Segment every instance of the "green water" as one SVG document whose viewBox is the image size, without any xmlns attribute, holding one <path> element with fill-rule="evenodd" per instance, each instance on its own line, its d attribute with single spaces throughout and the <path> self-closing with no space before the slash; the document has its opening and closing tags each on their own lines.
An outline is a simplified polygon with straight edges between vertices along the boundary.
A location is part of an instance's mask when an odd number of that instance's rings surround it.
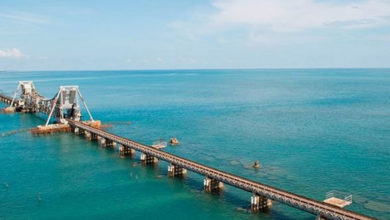
<svg viewBox="0 0 390 220">
<path fill-rule="evenodd" d="M 36 88 L 45 96 L 52 97 L 60 85 L 79 85 L 95 118 L 114 125 L 109 131 L 148 144 L 160 138 L 168 139 L 174 135 L 183 143 L 177 147 L 168 147 L 164 150 L 220 169 L 316 199 L 323 200 L 327 192 L 333 189 L 352 194 L 354 202 L 348 209 L 383 219 L 390 219 L 390 69 L 296 69 L 292 70 L 180 70 L 146 71 L 18 72 L 0 72 L 0 88 L 3 93 L 11 94 L 19 80 L 34 80 Z M 223 195 L 213 195 L 202 192 L 203 177 L 190 172 L 186 179 L 172 179 L 167 177 L 167 163 L 160 163 L 156 168 L 139 165 L 139 153 L 135 158 L 119 159 L 118 151 L 101 148 L 97 144 L 71 134 L 59 134 L 42 137 L 33 137 L 27 132 L 8 135 L 9 131 L 37 126 L 44 123 L 45 115 L 19 114 L 0 114 L 0 133 L 6 134 L 0 140 L 0 219 L 137 219 L 314 219 L 311 215 L 275 202 L 270 212 L 255 214 L 243 210 L 249 207 L 250 193 L 227 186 Z M 247 167 L 256 160 L 260 160 L 262 168 L 256 171 Z M 118 123 L 129 121 L 130 125 Z"/>
</svg>

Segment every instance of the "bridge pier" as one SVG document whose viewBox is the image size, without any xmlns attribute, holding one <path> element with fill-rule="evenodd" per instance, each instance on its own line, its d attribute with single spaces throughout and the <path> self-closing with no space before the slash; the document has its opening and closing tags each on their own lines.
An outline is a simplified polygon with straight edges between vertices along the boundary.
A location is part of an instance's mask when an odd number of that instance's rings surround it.
<svg viewBox="0 0 390 220">
<path fill-rule="evenodd" d="M 82 129 L 78 127 L 75 127 L 73 130 L 74 134 L 79 135 L 84 135 L 85 134 L 85 130 Z"/>
<path fill-rule="evenodd" d="M 83 129 L 79 129 L 79 133 L 77 134 L 82 135 L 86 134 L 85 133 L 85 130 Z"/>
<path fill-rule="evenodd" d="M 184 168 L 177 165 L 171 164 L 168 167 L 168 176 L 171 177 L 179 176 L 183 176 L 187 174 L 187 170 Z"/>
<path fill-rule="evenodd" d="M 106 147 L 106 139 L 102 137 L 98 136 L 98 141 L 100 145 L 100 146 L 105 147 Z"/>
<path fill-rule="evenodd" d="M 158 158 L 155 157 L 151 155 L 143 153 L 142 152 L 140 158 L 141 162 L 142 162 L 146 164 L 154 164 L 158 162 Z"/>
<path fill-rule="evenodd" d="M 221 191 L 224 187 L 224 186 L 223 182 L 217 180 L 206 176 L 204 180 L 204 190 L 207 192 L 217 192 Z"/>
<path fill-rule="evenodd" d="M 317 220 L 328 220 L 328 218 L 324 217 L 319 214 L 320 215 L 316 215 L 318 216 L 314 219 Z"/>
<path fill-rule="evenodd" d="M 106 139 L 105 147 L 114 148 L 116 146 L 116 142 L 112 141 L 114 140 Z"/>
<path fill-rule="evenodd" d="M 84 136 L 87 140 L 91 140 L 91 132 L 87 131 L 84 132 Z"/>
<path fill-rule="evenodd" d="M 130 156 L 135 155 L 135 150 L 129 147 L 130 146 L 120 145 L 119 149 L 120 153 L 120 156 Z"/>
<path fill-rule="evenodd" d="M 272 200 L 258 194 L 254 193 L 251 197 L 251 211 L 255 212 L 260 211 L 265 211 L 269 209 L 272 205 Z"/>
<path fill-rule="evenodd" d="M 94 133 L 91 133 L 91 135 L 90 140 L 93 141 L 97 141 L 98 139 L 98 135 Z"/>
</svg>

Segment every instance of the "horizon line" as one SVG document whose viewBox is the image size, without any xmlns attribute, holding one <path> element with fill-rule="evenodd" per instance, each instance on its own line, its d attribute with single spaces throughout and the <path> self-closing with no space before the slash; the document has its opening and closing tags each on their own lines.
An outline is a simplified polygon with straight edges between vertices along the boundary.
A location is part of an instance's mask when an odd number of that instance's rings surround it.
<svg viewBox="0 0 390 220">
<path fill-rule="evenodd" d="M 180 70 L 186 70 L 184 71 L 191 70 L 295 70 L 310 69 L 314 70 L 319 69 L 390 69 L 390 67 L 276 67 L 254 68 L 248 68 L 242 67 L 244 68 L 156 68 L 144 69 L 140 68 L 130 69 L 56 69 L 58 70 L 52 69 L 47 69 L 27 70 L 29 69 L 23 70 L 0 70 L 0 72 L 47 72 L 51 71 L 55 72 L 74 71 L 78 71 L 82 72 L 87 71 L 157 71 Z"/>
</svg>

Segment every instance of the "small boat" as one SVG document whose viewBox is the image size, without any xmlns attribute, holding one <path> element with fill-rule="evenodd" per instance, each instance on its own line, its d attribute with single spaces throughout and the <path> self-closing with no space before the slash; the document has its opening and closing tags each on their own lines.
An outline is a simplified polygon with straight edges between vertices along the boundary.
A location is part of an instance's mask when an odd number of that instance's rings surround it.
<svg viewBox="0 0 390 220">
<path fill-rule="evenodd" d="M 150 145 L 154 148 L 159 149 L 165 148 L 167 146 L 167 142 L 162 139 L 159 139 L 159 140 L 152 143 L 154 144 Z"/>
</svg>

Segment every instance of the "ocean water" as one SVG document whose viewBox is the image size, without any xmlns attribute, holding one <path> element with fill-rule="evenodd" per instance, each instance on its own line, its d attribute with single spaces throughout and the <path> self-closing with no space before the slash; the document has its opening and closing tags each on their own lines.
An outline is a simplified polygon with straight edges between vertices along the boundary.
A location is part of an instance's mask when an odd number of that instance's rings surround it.
<svg viewBox="0 0 390 220">
<path fill-rule="evenodd" d="M 148 144 L 160 138 L 167 140 L 174 135 L 183 143 L 176 147 L 168 147 L 164 150 L 217 168 L 319 200 L 324 200 L 327 191 L 336 190 L 353 195 L 353 203 L 348 209 L 383 219 L 390 219 L 390 69 L 275 69 L 271 70 L 168 70 L 134 71 L 63 71 L 31 72 L 0 72 L 0 91 L 11 95 L 20 80 L 33 80 L 37 89 L 45 96 L 52 98 L 60 85 L 78 85 L 95 119 L 114 125 L 109 131 Z M 265 213 L 247 213 L 251 194 L 228 186 L 221 195 L 202 193 L 203 177 L 190 172 L 185 179 L 167 178 L 167 164 L 162 162 L 156 167 L 142 166 L 139 162 L 139 153 L 133 158 L 120 159 L 118 151 L 103 148 L 78 136 L 67 134 L 36 137 L 19 130 L 30 128 L 44 123 L 45 115 L 23 114 L 0 114 L 0 178 L 0 219 L 174 219 L 315 219 L 312 215 L 275 202 L 271 210 Z M 257 159 L 262 167 L 257 171 L 248 167 Z"/>
</svg>

